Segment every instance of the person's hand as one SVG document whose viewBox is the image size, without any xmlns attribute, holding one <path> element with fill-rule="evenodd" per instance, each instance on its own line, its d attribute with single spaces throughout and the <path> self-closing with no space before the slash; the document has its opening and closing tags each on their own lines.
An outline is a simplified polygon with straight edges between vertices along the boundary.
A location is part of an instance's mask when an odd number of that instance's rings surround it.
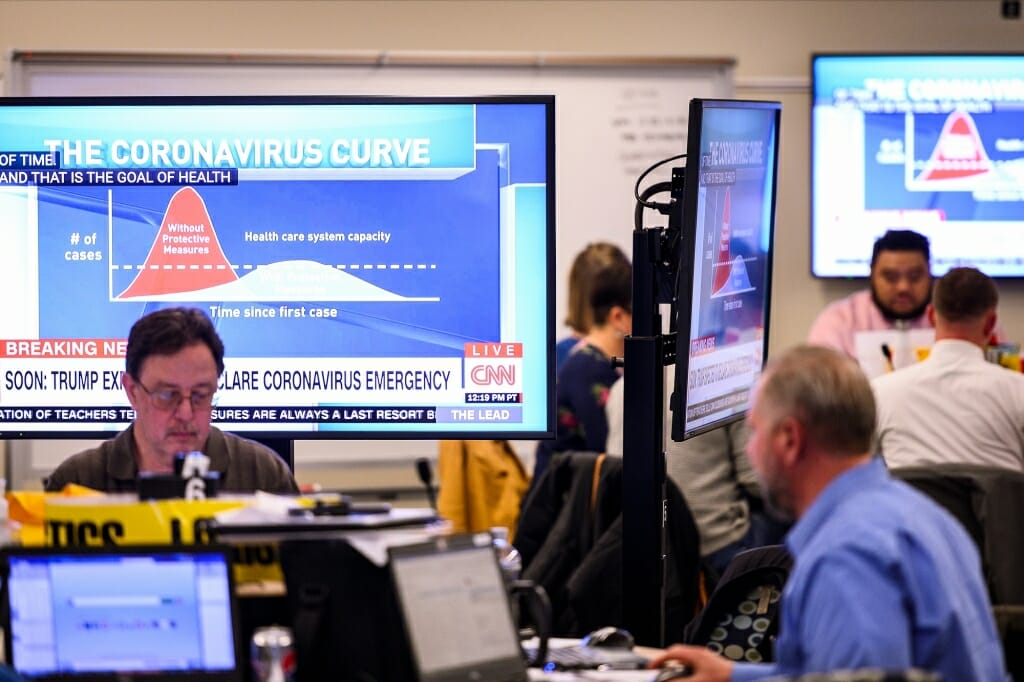
<svg viewBox="0 0 1024 682">
<path fill-rule="evenodd" d="M 691 674 L 688 680 L 692 682 L 728 682 L 731 676 L 733 663 L 704 647 L 677 644 L 670 647 L 662 654 L 652 659 L 648 664 L 648 668 L 658 668 L 673 661 L 683 664 L 691 670 Z"/>
</svg>

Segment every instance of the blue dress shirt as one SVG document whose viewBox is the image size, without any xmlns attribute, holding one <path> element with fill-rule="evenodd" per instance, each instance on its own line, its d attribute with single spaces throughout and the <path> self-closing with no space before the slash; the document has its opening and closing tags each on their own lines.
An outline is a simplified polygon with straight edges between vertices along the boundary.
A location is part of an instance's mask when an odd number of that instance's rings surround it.
<svg viewBox="0 0 1024 682">
<path fill-rule="evenodd" d="M 784 589 L 779 637 L 775 649 L 774 665 L 736 664 L 731 679 L 738 682 L 776 675 L 798 676 L 805 673 L 870 667 L 900 670 L 916 667 L 941 673 L 944 680 L 983 682 L 1008 679 L 976 548 L 964 530 L 948 513 L 912 488 L 891 478 L 879 458 L 838 476 L 813 503 L 788 535 L 785 543 L 795 558 L 795 567 Z"/>
</svg>

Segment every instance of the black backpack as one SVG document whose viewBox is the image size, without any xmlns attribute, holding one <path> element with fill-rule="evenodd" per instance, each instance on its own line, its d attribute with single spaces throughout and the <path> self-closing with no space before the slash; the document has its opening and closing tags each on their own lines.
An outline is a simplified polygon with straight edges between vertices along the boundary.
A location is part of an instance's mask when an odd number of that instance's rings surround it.
<svg viewBox="0 0 1024 682">
<path fill-rule="evenodd" d="M 376 566 L 344 538 L 289 540 L 280 543 L 279 555 L 286 586 L 297 663 L 296 678 L 297 682 L 387 682 L 391 680 L 415 680 L 416 676 L 400 610 L 387 567 Z"/>
<path fill-rule="evenodd" d="M 783 545 L 769 545 L 748 550 L 737 554 L 727 566 L 702 611 L 684 630 L 684 642 L 706 647 L 733 661 L 746 662 L 769 662 L 774 660 L 773 643 L 779 627 L 781 594 L 793 566 L 793 559 Z"/>
</svg>

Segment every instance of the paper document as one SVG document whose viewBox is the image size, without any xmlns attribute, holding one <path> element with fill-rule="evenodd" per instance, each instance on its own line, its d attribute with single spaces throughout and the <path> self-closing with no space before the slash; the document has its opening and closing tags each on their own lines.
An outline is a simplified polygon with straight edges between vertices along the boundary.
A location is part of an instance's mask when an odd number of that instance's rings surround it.
<svg viewBox="0 0 1024 682">
<path fill-rule="evenodd" d="M 925 357 L 934 342 L 934 329 L 910 329 L 904 330 L 894 329 L 889 330 L 858 332 L 855 336 L 855 343 L 857 359 L 864 372 L 870 378 L 914 364 L 919 361 L 919 357 Z M 885 351 L 887 347 L 891 358 L 891 367 Z"/>
</svg>

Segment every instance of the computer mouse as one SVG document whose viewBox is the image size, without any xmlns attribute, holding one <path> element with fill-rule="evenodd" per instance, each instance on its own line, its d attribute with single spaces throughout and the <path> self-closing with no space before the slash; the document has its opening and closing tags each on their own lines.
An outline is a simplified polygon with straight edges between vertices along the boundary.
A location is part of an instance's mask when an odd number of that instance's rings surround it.
<svg viewBox="0 0 1024 682">
<path fill-rule="evenodd" d="M 584 646 L 602 648 L 632 649 L 635 643 L 633 636 L 627 630 L 611 626 L 607 626 L 594 631 L 585 636 L 580 642 Z"/>
<path fill-rule="evenodd" d="M 658 672 L 652 680 L 652 682 L 671 682 L 669 681 L 690 677 L 692 673 L 688 667 L 682 666 L 676 666 L 672 667 L 667 667 L 660 670 Z"/>
</svg>

